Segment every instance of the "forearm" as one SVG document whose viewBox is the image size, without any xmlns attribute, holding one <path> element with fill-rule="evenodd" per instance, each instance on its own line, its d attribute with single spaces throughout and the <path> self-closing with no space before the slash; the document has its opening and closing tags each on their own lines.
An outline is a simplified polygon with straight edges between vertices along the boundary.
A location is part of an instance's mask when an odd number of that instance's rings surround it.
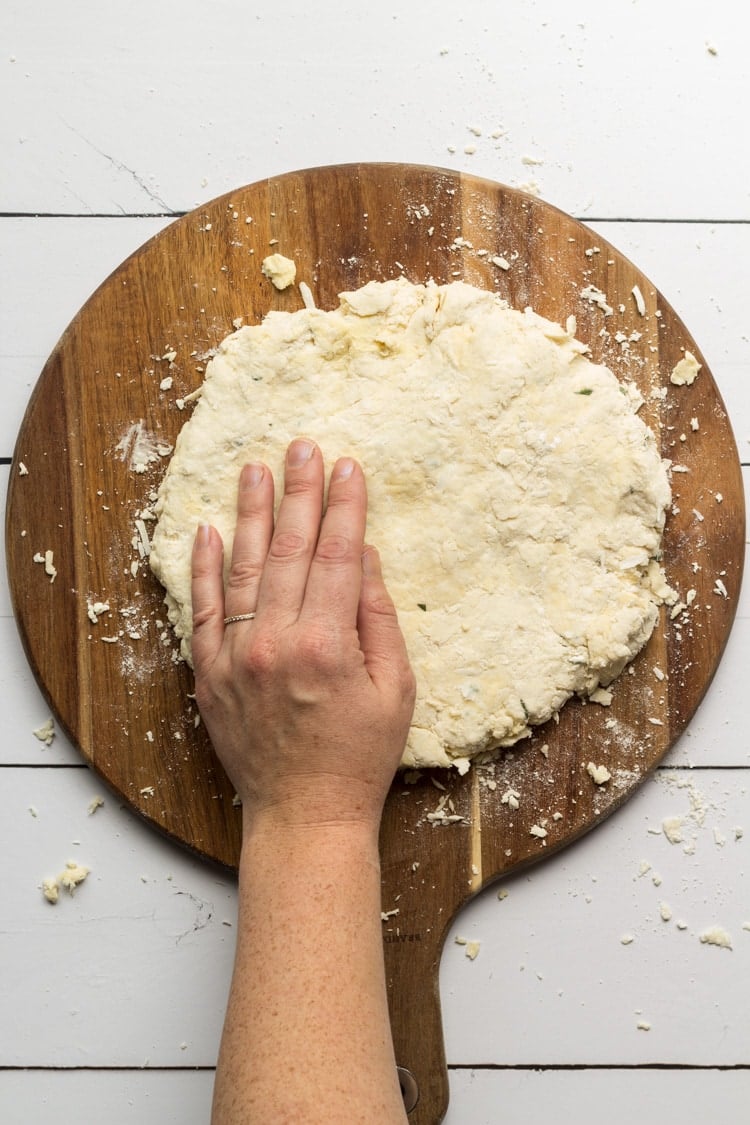
<svg viewBox="0 0 750 1125">
<path fill-rule="evenodd" d="M 246 831 L 241 860 L 239 922 L 236 962 L 221 1049 L 214 1102 L 213 1125 L 307 1123 L 387 1125 L 406 1121 L 395 1069 L 384 978 L 380 908 L 380 875 L 376 830 L 363 824 Z"/>
</svg>

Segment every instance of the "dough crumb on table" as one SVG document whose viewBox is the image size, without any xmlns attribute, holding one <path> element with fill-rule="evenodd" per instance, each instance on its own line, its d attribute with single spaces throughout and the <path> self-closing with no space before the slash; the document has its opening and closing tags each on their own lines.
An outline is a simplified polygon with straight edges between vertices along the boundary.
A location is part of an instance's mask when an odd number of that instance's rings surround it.
<svg viewBox="0 0 750 1125">
<path fill-rule="evenodd" d="M 698 936 L 701 943 L 715 946 L 727 949 L 731 951 L 733 948 L 731 936 L 726 930 L 719 926 L 714 926 L 705 930 Z"/>
<path fill-rule="evenodd" d="M 672 844 L 682 843 L 683 838 L 682 828 L 683 822 L 683 818 L 678 815 L 665 818 L 662 822 L 662 831 L 667 840 Z"/>
<path fill-rule="evenodd" d="M 347 453 L 360 459 L 369 485 L 368 537 L 378 545 L 418 683 L 418 697 L 402 767 L 469 767 L 470 761 L 526 738 L 576 694 L 609 705 L 611 684 L 650 638 L 662 603 L 676 600 L 659 563 L 662 530 L 671 499 L 668 475 L 653 434 L 636 414 L 641 401 L 607 368 L 590 361 L 569 317 L 564 328 L 527 310 L 511 310 L 497 295 L 463 283 L 415 285 L 402 277 L 341 294 L 338 308 L 269 313 L 261 324 L 241 327 L 222 342 L 208 365 L 200 399 L 181 431 L 154 508 L 158 520 L 151 539 L 149 563 L 166 589 L 167 612 L 186 660 L 191 661 L 190 555 L 195 526 L 207 518 L 218 528 L 230 559 L 240 467 L 248 460 L 264 460 L 272 469 L 280 496 L 285 446 L 301 432 L 318 440 L 327 464 Z"/>
<path fill-rule="evenodd" d="M 455 939 L 455 944 L 465 947 L 465 956 L 469 959 L 473 961 L 477 958 L 482 943 L 478 940 L 468 939 L 458 934 Z"/>
<path fill-rule="evenodd" d="M 51 716 L 39 727 L 32 732 L 37 739 L 49 747 L 52 743 L 55 737 L 55 730 L 54 721 Z"/>
<path fill-rule="evenodd" d="M 66 867 L 56 878 L 48 877 L 44 879 L 41 886 L 42 892 L 46 900 L 55 906 L 59 900 L 60 889 L 65 889 L 72 895 L 77 887 L 85 880 L 90 873 L 90 868 L 79 865 L 76 861 L 71 860 L 66 863 Z"/>
</svg>

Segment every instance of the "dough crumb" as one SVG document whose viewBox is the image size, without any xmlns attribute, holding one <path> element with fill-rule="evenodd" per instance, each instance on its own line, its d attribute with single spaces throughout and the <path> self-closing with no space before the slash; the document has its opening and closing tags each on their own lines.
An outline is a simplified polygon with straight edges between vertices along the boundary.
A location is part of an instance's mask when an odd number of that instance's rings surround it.
<svg viewBox="0 0 750 1125">
<path fill-rule="evenodd" d="M 596 785 L 601 786 L 607 783 L 611 778 L 611 772 L 603 765 L 596 766 L 595 763 L 590 761 L 585 769 Z"/>
<path fill-rule="evenodd" d="M 620 943 L 623 945 L 628 945 L 633 943 L 635 939 L 633 934 L 624 934 L 620 939 Z"/>
<path fill-rule="evenodd" d="M 638 1030 L 647 1031 L 651 1031 L 651 1022 L 643 1020 L 639 1020 L 636 1026 Z"/>
<path fill-rule="evenodd" d="M 465 956 L 471 960 L 475 960 L 478 955 L 480 948 L 480 940 L 470 940 L 458 934 L 455 939 L 455 943 L 465 947 Z"/>
<path fill-rule="evenodd" d="M 65 870 L 58 875 L 57 880 L 61 886 L 67 890 L 72 895 L 79 884 L 83 882 L 90 873 L 90 868 L 78 865 L 76 861 L 71 860 L 67 862 Z"/>
<path fill-rule="evenodd" d="M 263 260 L 261 268 L 263 275 L 269 279 L 278 291 L 285 290 L 294 283 L 296 276 L 296 265 L 294 261 L 278 253 L 274 253 Z"/>
<path fill-rule="evenodd" d="M 43 880 L 42 887 L 42 893 L 47 901 L 54 905 L 59 901 L 59 886 L 55 878 L 49 877 Z"/>
<path fill-rule="evenodd" d="M 51 716 L 46 722 L 32 732 L 37 739 L 49 747 L 54 740 L 55 734 L 54 720 Z"/>
<path fill-rule="evenodd" d="M 686 350 L 683 358 L 675 366 L 670 376 L 671 383 L 678 386 L 692 385 L 702 367 L 690 351 Z"/>
<path fill-rule="evenodd" d="M 662 822 L 662 831 L 667 840 L 672 844 L 676 844 L 681 843 L 683 839 L 682 830 L 683 819 L 679 816 L 673 816 L 664 819 Z"/>
<path fill-rule="evenodd" d="M 97 624 L 101 616 L 110 610 L 110 605 L 108 601 L 98 601 L 87 599 L 87 617 L 93 624 Z"/>
<path fill-rule="evenodd" d="M 100 808 L 104 806 L 104 800 L 101 796 L 97 795 L 90 802 L 87 809 L 88 815 L 92 815 Z"/>
<path fill-rule="evenodd" d="M 641 291 L 638 285 L 635 285 L 631 291 L 636 305 L 637 310 L 640 316 L 645 316 L 646 312 L 646 305 Z"/>
<path fill-rule="evenodd" d="M 79 865 L 71 859 L 66 865 L 65 869 L 56 878 L 48 877 L 43 880 L 41 889 L 46 900 L 52 904 L 57 904 L 61 888 L 66 889 L 72 896 L 77 887 L 86 879 L 90 872 L 89 868 Z"/>
<path fill-rule="evenodd" d="M 701 943 L 715 946 L 727 949 L 731 951 L 733 949 L 731 937 L 728 932 L 719 926 L 713 926 L 704 931 L 698 936 Z"/>
<path fill-rule="evenodd" d="M 42 552 L 37 552 L 33 557 L 33 561 L 38 564 L 42 564 L 46 573 L 50 579 L 50 583 L 54 582 L 57 575 L 57 571 L 54 565 L 54 553 L 50 548 Z"/>
<path fill-rule="evenodd" d="M 518 810 L 520 806 L 520 793 L 510 787 L 501 797 L 501 803 L 506 804 L 513 810 Z"/>
<path fill-rule="evenodd" d="M 581 290 L 580 294 L 581 298 L 598 307 L 607 316 L 613 315 L 613 308 L 608 304 L 605 293 L 593 285 L 590 285 Z"/>
</svg>

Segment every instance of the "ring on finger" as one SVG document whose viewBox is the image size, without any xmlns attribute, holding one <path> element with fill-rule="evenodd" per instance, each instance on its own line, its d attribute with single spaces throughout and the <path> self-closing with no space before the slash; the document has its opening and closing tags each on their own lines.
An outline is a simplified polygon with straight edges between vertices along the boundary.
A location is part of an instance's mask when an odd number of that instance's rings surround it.
<svg viewBox="0 0 750 1125">
<path fill-rule="evenodd" d="M 234 623 L 253 620 L 256 616 L 256 612 L 249 612 L 251 613 L 246 613 L 228 616 L 224 618 L 224 625 L 226 626 Z"/>
</svg>

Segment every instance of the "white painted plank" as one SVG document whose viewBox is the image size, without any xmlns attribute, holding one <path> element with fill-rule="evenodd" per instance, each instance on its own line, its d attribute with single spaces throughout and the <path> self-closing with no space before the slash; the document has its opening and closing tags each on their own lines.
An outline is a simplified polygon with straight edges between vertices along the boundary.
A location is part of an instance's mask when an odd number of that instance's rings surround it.
<svg viewBox="0 0 750 1125">
<path fill-rule="evenodd" d="M 715 1119 L 719 1106 L 723 1121 L 743 1121 L 750 1098 L 750 1071 L 628 1070 L 536 1071 L 496 1071 L 477 1069 L 449 1071 L 451 1101 L 443 1125 L 496 1125 L 500 1122 L 576 1121 L 576 1125 L 630 1125 L 637 1121 L 647 1125 L 679 1117 L 680 1125 L 702 1125 Z M 48 1125 L 53 1118 L 57 1125 L 72 1125 L 99 1120 L 104 1106 L 108 1125 L 207 1125 L 214 1077 L 211 1071 L 162 1071 L 142 1070 L 121 1072 L 25 1071 L 4 1073 L 0 1090 L 0 1111 L 4 1125 Z"/>
<path fill-rule="evenodd" d="M 141 0 L 113 8 L 105 22 L 94 0 L 82 0 L 72 7 L 41 0 L 33 12 L 16 0 L 4 5 L 0 100 L 15 109 L 0 124 L 0 145 L 10 158 L 0 198 L 0 209 L 14 211 L 133 212 L 184 209 L 242 183 L 287 169 L 362 159 L 396 160 L 448 165 L 509 182 L 538 181 L 546 196 L 568 211 L 610 216 L 745 218 L 749 216 L 750 151 L 742 142 L 750 85 L 745 53 L 749 18 L 747 8 L 722 1 L 708 9 L 698 3 L 577 0 L 573 6 L 549 0 L 514 7 L 469 0 L 458 10 L 447 0 L 368 9 L 365 35 L 359 6 L 335 0 L 264 7 L 226 0 L 208 15 L 196 5 L 154 4 Z"/>
<path fill-rule="evenodd" d="M 499 1071 L 463 1070 L 450 1072 L 451 1102 L 443 1125 L 499 1125 L 504 1123 L 554 1121 L 581 1125 L 633 1125 L 638 1122 L 648 1125 L 677 1120 L 683 1125 L 702 1125 L 719 1117 L 726 1122 L 745 1121 L 750 1100 L 750 1071 L 624 1070 L 607 1070 L 597 1071 Z"/>
<path fill-rule="evenodd" d="M 504 882 L 509 895 L 501 901 L 491 887 L 465 909 L 451 928 L 440 967 L 447 1056 L 452 1063 L 517 1065 L 662 1063 L 726 1065 L 746 1062 L 750 1028 L 750 887 L 747 874 L 747 850 L 750 845 L 750 774 L 747 770 L 660 772 L 617 813 L 581 841 L 527 872 Z M 733 950 L 700 942 L 700 935 L 716 925 L 731 934 Z M 682 817 L 682 843 L 670 844 L 661 829 L 664 818 Z M 481 941 L 479 956 L 471 962 L 455 936 Z M 661 918 L 662 903 L 672 912 L 668 921 Z M 638 1029 L 642 1020 L 651 1030 Z"/>
<path fill-rule="evenodd" d="M 1 853 L 11 858 L 0 909 L 0 962 L 3 966 L 3 1004 L 0 1019 L 0 1059 L 4 1065 L 87 1066 L 214 1065 L 233 956 L 236 914 L 235 879 L 171 844 L 117 803 L 87 769 L 7 769 L 3 769 L 3 814 L 0 826 Z M 92 872 L 71 898 L 66 892 L 55 906 L 44 900 L 40 888 L 43 878 L 56 876 L 71 858 Z M 88 806 L 95 796 L 104 795 L 105 804 L 90 816 Z"/>
<path fill-rule="evenodd" d="M 0 1118 L 4 1125 L 56 1125 L 86 1125 L 106 1119 L 107 1125 L 208 1125 L 213 1085 L 213 1072 L 191 1070 L 152 1071 L 145 1070 L 119 1072 L 63 1071 L 17 1071 L 4 1073 L 0 1082 Z"/>
</svg>

